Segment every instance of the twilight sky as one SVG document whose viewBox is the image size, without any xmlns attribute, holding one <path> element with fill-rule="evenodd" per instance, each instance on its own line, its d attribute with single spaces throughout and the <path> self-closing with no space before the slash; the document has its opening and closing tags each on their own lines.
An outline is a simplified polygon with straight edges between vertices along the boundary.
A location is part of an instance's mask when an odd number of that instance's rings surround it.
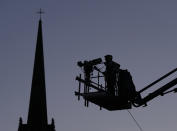
<svg viewBox="0 0 177 131">
<path fill-rule="evenodd" d="M 75 76 L 79 74 L 81 70 L 76 66 L 76 62 L 80 60 L 91 59 L 102 57 L 107 54 L 113 54 L 114 60 L 120 63 L 122 69 L 128 69 L 132 74 L 137 90 L 141 89 L 164 74 L 175 68 L 177 64 L 176 58 L 177 54 L 177 2 L 173 0 L 95 0 L 29 0 L 31 1 L 17 0 L 13 1 L 9 0 L 1 0 L 0 3 L 0 62 L 0 131 L 17 131 L 19 117 L 21 116 L 26 124 L 28 109 L 35 49 L 39 16 L 35 13 L 41 8 L 46 12 L 43 16 L 43 38 L 45 58 L 46 82 L 47 94 L 48 118 L 49 124 L 54 116 L 57 131 L 139 131 L 139 130 L 129 115 L 127 111 L 116 111 L 112 112 L 105 110 L 100 111 L 98 107 L 92 104 L 87 108 L 84 107 L 83 101 L 77 101 L 77 97 L 74 96 L 74 92 L 77 88 L 78 84 L 75 80 Z M 177 94 L 172 93 L 163 97 L 159 97 L 148 103 L 148 107 L 132 108 L 132 113 L 145 131 L 175 131 L 177 128 Z M 151 89 L 143 94 L 144 96 L 152 91 Z M 162 83 L 152 89 L 160 87 Z M 174 74 L 169 80 L 175 78 Z"/>
</svg>

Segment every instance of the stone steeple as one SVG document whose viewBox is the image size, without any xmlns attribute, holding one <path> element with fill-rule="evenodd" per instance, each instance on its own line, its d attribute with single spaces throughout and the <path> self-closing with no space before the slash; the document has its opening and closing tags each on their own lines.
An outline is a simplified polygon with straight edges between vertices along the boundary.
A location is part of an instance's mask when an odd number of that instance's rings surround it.
<svg viewBox="0 0 177 131">
<path fill-rule="evenodd" d="M 37 40 L 36 46 L 35 59 L 34 64 L 32 81 L 31 92 L 28 115 L 27 124 L 23 124 L 22 118 L 20 118 L 18 131 L 55 131 L 54 119 L 53 121 L 53 118 L 51 124 L 48 124 L 47 113 L 46 93 L 45 80 L 44 60 L 43 46 L 42 29 L 42 21 L 40 18 L 39 22 Z"/>
</svg>

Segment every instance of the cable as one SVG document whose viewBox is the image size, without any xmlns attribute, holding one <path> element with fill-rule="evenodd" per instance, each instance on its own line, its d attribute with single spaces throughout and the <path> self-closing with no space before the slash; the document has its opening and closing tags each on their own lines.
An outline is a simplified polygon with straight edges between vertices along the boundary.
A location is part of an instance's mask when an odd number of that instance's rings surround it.
<svg viewBox="0 0 177 131">
<path fill-rule="evenodd" d="M 127 110 L 130 115 L 140 130 L 141 131 L 143 131 L 142 127 L 140 125 L 132 114 L 129 110 Z"/>
</svg>

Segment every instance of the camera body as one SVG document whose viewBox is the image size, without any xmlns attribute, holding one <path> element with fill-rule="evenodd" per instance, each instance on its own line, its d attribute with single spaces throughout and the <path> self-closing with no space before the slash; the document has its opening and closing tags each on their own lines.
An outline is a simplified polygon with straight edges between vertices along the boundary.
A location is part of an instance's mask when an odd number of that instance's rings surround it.
<svg viewBox="0 0 177 131">
<path fill-rule="evenodd" d="M 88 66 L 92 66 L 93 68 L 94 65 L 101 64 L 102 63 L 102 59 L 100 58 L 96 58 L 98 59 L 94 59 L 89 61 L 80 62 L 82 61 L 77 62 L 77 65 L 80 67 Z"/>
<path fill-rule="evenodd" d="M 93 67 L 98 64 L 101 64 L 102 63 L 102 59 L 100 58 L 96 58 L 98 59 L 95 59 L 88 61 L 81 62 L 80 60 L 77 64 L 77 65 L 82 68 L 83 66 L 85 78 L 86 81 L 90 81 L 90 76 L 93 71 Z"/>
</svg>

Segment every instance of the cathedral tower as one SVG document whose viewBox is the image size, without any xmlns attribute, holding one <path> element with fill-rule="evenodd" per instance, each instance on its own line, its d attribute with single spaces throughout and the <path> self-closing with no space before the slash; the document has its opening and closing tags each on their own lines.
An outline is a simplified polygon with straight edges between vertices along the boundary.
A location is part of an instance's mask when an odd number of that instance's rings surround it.
<svg viewBox="0 0 177 131">
<path fill-rule="evenodd" d="M 20 118 L 19 122 L 19 126 L 18 131 L 55 131 L 54 119 L 53 121 L 53 118 L 51 124 L 48 124 L 47 113 L 46 93 L 45 83 L 45 79 L 44 60 L 43 48 L 42 29 L 42 20 L 40 19 L 39 21 L 36 48 L 34 64 L 32 81 L 31 92 L 29 107 L 28 117 L 27 120 L 27 124 L 23 124 L 22 118 Z"/>
</svg>

